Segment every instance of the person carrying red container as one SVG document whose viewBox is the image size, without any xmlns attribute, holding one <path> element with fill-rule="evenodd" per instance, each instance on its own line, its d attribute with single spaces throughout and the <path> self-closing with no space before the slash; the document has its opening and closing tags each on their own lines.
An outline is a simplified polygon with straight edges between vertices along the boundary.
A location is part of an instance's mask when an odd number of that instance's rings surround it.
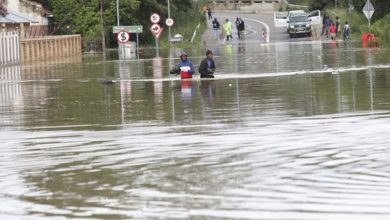
<svg viewBox="0 0 390 220">
<path fill-rule="evenodd" d="M 188 61 L 188 56 L 186 53 L 182 53 L 180 56 L 180 61 L 176 66 L 176 67 L 171 70 L 170 71 L 171 74 L 180 74 L 181 78 L 182 79 L 186 79 L 191 78 L 195 71 L 194 70 L 193 64 L 189 59 Z"/>
</svg>

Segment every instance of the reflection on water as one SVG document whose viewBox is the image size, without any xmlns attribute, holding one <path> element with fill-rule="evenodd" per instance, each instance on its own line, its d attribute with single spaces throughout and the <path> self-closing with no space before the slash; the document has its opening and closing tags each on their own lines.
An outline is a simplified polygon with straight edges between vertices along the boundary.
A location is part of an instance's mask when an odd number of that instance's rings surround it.
<svg viewBox="0 0 390 220">
<path fill-rule="evenodd" d="M 0 68 L 0 153 L 3 157 L 0 161 L 0 218 L 5 219 L 60 219 L 64 218 L 109 219 L 276 219 L 284 220 L 321 219 L 390 219 L 389 152 L 390 80 L 389 50 L 383 48 L 370 50 L 343 43 L 246 44 L 242 42 L 213 48 L 217 66 L 216 79 L 199 80 L 198 76 L 191 80 L 180 80 L 177 75 L 170 75 L 168 71 L 178 60 L 179 49 L 161 52 L 161 58 L 152 53 L 144 53 L 140 60 L 110 60 L 103 63 L 99 57 L 88 56 L 80 63 Z M 205 52 L 203 48 L 186 51 L 197 68 Z M 101 79 L 113 79 L 113 84 L 102 84 Z"/>
</svg>

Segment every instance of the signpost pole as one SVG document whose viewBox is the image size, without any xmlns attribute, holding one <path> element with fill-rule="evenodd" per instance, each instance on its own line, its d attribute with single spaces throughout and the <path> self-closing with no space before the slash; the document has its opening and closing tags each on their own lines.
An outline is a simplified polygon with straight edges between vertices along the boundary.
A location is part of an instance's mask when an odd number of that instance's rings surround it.
<svg viewBox="0 0 390 220">
<path fill-rule="evenodd" d="M 116 9 L 117 15 L 117 26 L 120 26 L 120 22 L 119 7 L 119 0 L 116 0 L 116 7 L 117 11 Z"/>
<path fill-rule="evenodd" d="M 170 13 L 170 0 L 167 0 L 168 4 L 168 18 L 171 18 Z M 169 45 L 170 45 L 171 33 L 171 26 L 168 27 L 169 31 L 168 40 Z"/>
<path fill-rule="evenodd" d="M 136 50 L 137 55 L 137 59 L 139 59 L 139 48 L 138 50 L 139 46 L 139 35 L 137 32 L 136 37 L 136 48 L 137 52 Z"/>
<path fill-rule="evenodd" d="M 159 57 L 159 49 L 158 38 L 155 38 L 156 46 L 156 57 Z"/>
</svg>

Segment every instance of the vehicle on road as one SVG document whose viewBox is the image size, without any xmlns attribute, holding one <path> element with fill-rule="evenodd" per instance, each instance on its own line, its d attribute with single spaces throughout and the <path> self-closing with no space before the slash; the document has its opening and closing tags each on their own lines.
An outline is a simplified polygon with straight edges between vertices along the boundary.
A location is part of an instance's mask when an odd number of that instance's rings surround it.
<svg viewBox="0 0 390 220">
<path fill-rule="evenodd" d="M 290 11 L 286 13 L 284 12 L 278 12 L 274 13 L 274 23 L 275 27 L 285 27 L 287 30 L 289 25 L 287 23 L 290 19 L 290 17 L 302 14 L 306 14 L 311 21 L 311 24 L 314 25 L 320 25 L 322 24 L 322 20 L 320 11 L 318 10 L 312 11 L 308 13 L 307 13 L 302 10 L 293 10 L 295 11 Z"/>
<path fill-rule="evenodd" d="M 292 38 L 298 35 L 304 35 L 311 36 L 312 32 L 311 25 L 311 21 L 308 16 L 307 14 L 296 14 L 298 15 L 294 15 L 289 18 L 289 21 L 287 21 L 288 25 L 288 27 L 287 31 L 290 37 L 291 38 Z"/>
</svg>

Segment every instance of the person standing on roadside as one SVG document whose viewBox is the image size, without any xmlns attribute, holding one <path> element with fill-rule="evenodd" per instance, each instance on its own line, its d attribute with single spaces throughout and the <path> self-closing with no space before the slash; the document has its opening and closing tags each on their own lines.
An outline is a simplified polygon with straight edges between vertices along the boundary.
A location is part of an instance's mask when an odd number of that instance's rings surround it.
<svg viewBox="0 0 390 220">
<path fill-rule="evenodd" d="M 324 14 L 322 22 L 322 30 L 321 35 L 324 35 L 325 33 L 326 25 L 326 21 L 325 23 L 327 16 L 328 15 Z"/>
<path fill-rule="evenodd" d="M 343 37 L 344 41 L 348 41 L 349 40 L 350 32 L 350 27 L 347 21 L 346 21 L 343 28 Z"/>
<path fill-rule="evenodd" d="M 208 19 L 211 20 L 212 18 L 212 11 L 210 7 L 207 7 L 207 9 Z"/>
<path fill-rule="evenodd" d="M 325 23 L 325 32 L 326 38 L 329 38 L 330 30 L 330 29 L 332 22 L 329 16 L 326 16 Z"/>
<path fill-rule="evenodd" d="M 238 40 L 239 39 L 241 39 L 240 32 L 241 34 L 240 29 L 241 21 L 239 17 L 236 17 L 235 24 L 237 31 Z"/>
<path fill-rule="evenodd" d="M 218 39 L 219 35 L 220 24 L 218 20 L 216 19 L 218 18 L 214 18 L 213 22 L 212 23 L 214 34 L 215 38 Z"/>
<path fill-rule="evenodd" d="M 214 78 L 214 74 L 216 67 L 215 68 L 215 63 L 213 59 L 213 54 L 211 50 L 207 50 L 206 53 L 206 58 L 203 59 L 200 64 L 199 67 L 200 78 Z"/>
<path fill-rule="evenodd" d="M 340 19 L 337 15 L 336 20 L 336 38 L 338 36 L 340 31 L 341 31 L 340 28 Z"/>
<path fill-rule="evenodd" d="M 334 23 L 332 23 L 330 29 L 330 36 L 332 40 L 336 40 L 337 30 L 337 29 Z"/>
<path fill-rule="evenodd" d="M 232 40 L 233 39 L 232 32 L 233 26 L 231 22 L 230 22 L 228 18 L 227 20 L 226 18 L 225 23 L 223 26 L 226 36 L 226 41 Z"/>
</svg>

